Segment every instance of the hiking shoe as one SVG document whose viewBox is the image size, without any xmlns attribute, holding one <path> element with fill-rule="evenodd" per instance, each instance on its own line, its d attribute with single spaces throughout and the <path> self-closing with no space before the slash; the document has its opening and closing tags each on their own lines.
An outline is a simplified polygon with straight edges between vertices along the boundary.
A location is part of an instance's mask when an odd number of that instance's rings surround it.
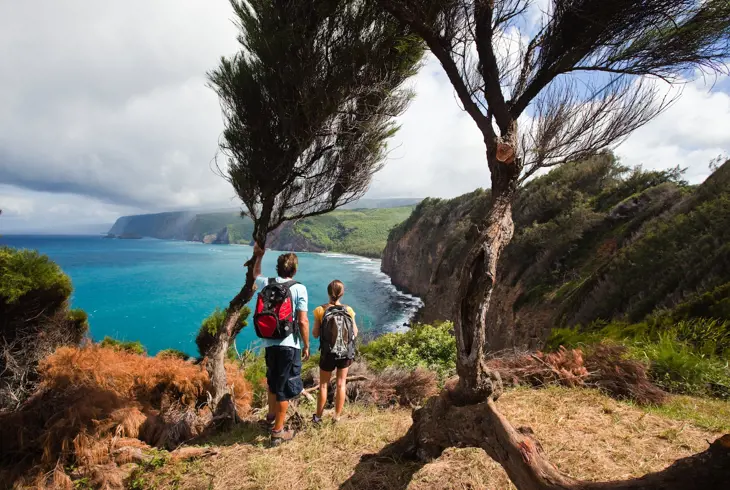
<svg viewBox="0 0 730 490">
<path fill-rule="evenodd" d="M 271 430 L 271 446 L 274 447 L 278 446 L 293 439 L 295 435 L 295 431 L 293 430 L 281 429 L 283 430 L 277 431 Z"/>
<path fill-rule="evenodd" d="M 259 420 L 259 425 L 260 425 L 265 428 L 272 429 L 275 421 L 275 415 L 273 415 L 267 414 L 265 418 L 266 419 L 263 419 Z"/>
<path fill-rule="evenodd" d="M 321 425 L 323 419 L 315 414 L 313 414 L 312 419 L 312 423 L 316 426 L 317 426 Z"/>
</svg>

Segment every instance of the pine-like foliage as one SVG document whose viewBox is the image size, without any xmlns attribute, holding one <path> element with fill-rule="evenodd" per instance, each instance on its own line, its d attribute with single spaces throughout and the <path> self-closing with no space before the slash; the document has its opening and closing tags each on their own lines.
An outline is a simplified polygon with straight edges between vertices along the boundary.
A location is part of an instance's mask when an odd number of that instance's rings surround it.
<svg viewBox="0 0 730 490">
<path fill-rule="evenodd" d="M 221 169 L 236 191 L 256 225 L 254 238 L 261 243 L 265 235 L 286 220 L 327 212 L 358 198 L 365 192 L 374 172 L 380 169 L 386 152 L 386 142 L 398 128 L 392 119 L 404 111 L 412 93 L 401 86 L 416 70 L 423 52 L 422 43 L 379 8 L 368 3 L 342 0 L 231 0 L 239 29 L 240 53 L 221 60 L 220 66 L 209 74 L 210 84 L 219 95 L 225 122 L 220 148 L 225 161 Z"/>
</svg>

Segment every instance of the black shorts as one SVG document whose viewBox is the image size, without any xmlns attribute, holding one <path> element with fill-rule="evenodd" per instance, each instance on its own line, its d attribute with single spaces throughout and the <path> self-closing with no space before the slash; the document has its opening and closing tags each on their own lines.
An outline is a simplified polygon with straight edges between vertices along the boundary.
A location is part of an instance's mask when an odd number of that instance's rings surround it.
<svg viewBox="0 0 730 490">
<path fill-rule="evenodd" d="M 330 354 L 320 356 L 319 366 L 321 370 L 327 372 L 331 372 L 337 369 L 343 369 L 347 368 L 352 364 L 353 360 L 351 359 L 336 359 L 334 355 Z"/>
<path fill-rule="evenodd" d="M 301 350 L 292 347 L 278 346 L 272 346 L 265 349 L 265 357 L 267 369 L 267 381 L 269 392 L 275 394 L 277 401 L 287 401 L 300 395 L 303 390 L 303 384 L 301 376 Z"/>
</svg>

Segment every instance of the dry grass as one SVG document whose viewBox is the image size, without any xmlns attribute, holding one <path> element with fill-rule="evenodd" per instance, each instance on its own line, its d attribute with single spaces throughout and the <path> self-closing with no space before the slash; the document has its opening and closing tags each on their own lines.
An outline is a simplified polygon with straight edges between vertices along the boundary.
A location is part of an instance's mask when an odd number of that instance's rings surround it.
<svg viewBox="0 0 730 490">
<path fill-rule="evenodd" d="M 640 362 L 627 358 L 625 346 L 600 344 L 585 353 L 580 349 L 567 349 L 561 346 L 558 351 L 551 353 L 536 352 L 532 353 L 518 353 L 508 352 L 497 354 L 487 362 L 490 368 L 499 372 L 503 380 L 516 386 L 525 385 L 536 387 L 559 385 L 570 387 L 584 386 L 598 388 L 617 399 L 633 401 L 642 405 L 660 405 L 666 400 L 667 394 L 649 381 L 647 366 Z"/>
<path fill-rule="evenodd" d="M 275 449 L 266 448 L 264 434 L 245 428 L 236 436 L 214 442 L 227 444 L 216 459 L 183 468 L 172 464 L 145 476 L 145 488 L 172 489 L 270 489 L 279 488 L 324 489 L 347 488 L 394 489 L 514 489 L 501 468 L 478 449 L 449 449 L 437 460 L 422 467 L 414 463 L 400 464 L 384 461 L 358 465 L 361 455 L 376 453 L 386 445 L 402 436 L 410 426 L 410 411 L 402 409 L 381 410 L 354 405 L 346 407 L 346 416 L 337 424 L 326 424 L 320 428 L 306 427 L 292 443 Z M 610 398 L 595 390 L 552 387 L 541 390 L 519 389 L 508 391 L 499 401 L 499 406 L 515 426 L 527 425 L 532 427 L 552 462 L 572 476 L 592 480 L 621 479 L 662 469 L 677 459 L 705 449 L 709 440 L 714 440 L 719 434 L 686 421 L 676 420 Z"/>
<path fill-rule="evenodd" d="M 348 383 L 347 388 L 348 397 L 350 401 L 377 406 L 383 408 L 398 405 L 409 407 L 417 405 L 429 397 L 438 393 L 437 377 L 434 372 L 419 368 L 412 371 L 391 367 L 378 374 L 363 371 L 362 375 L 366 376 L 368 380 Z M 331 389 L 328 394 L 333 395 L 335 390 Z"/>
<path fill-rule="evenodd" d="M 70 386 L 90 386 L 113 393 L 123 398 L 133 399 L 145 406 L 159 407 L 165 402 L 164 397 L 169 397 L 184 406 L 194 406 L 205 398 L 209 382 L 207 373 L 203 367 L 179 359 L 167 357 L 151 357 L 98 346 L 91 346 L 83 348 L 62 347 L 42 362 L 39 367 L 43 387 L 60 391 Z M 229 365 L 227 369 L 229 385 L 233 385 L 237 408 L 244 414 L 250 409 L 251 389 L 239 370 Z"/>
<path fill-rule="evenodd" d="M 62 347 L 38 366 L 41 378 L 40 389 L 17 412 L 0 414 L 0 478 L 13 479 L 35 465 L 32 474 L 39 473 L 50 489 L 61 485 L 61 466 L 72 464 L 80 468 L 82 474 L 100 488 L 120 488 L 123 473 L 112 469 L 127 462 L 123 454 L 118 462 L 115 457 L 120 448 L 145 446 L 142 441 L 155 446 L 171 449 L 201 433 L 213 418 L 207 408 L 198 408 L 206 402 L 209 380 L 204 367 L 173 358 L 155 358 L 92 345 L 84 348 Z M 234 385 L 234 400 L 241 414 L 250 412 L 251 387 L 235 367 L 228 365 L 229 384 Z M 29 483 L 27 479 L 18 481 L 17 486 L 39 487 L 38 483 Z"/>
</svg>

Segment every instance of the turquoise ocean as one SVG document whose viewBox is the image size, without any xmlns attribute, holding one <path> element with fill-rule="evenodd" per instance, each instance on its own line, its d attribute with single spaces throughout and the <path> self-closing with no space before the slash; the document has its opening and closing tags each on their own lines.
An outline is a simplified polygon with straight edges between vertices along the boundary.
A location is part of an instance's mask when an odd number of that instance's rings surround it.
<svg viewBox="0 0 730 490">
<path fill-rule="evenodd" d="M 244 263 L 251 255 L 251 247 L 236 245 L 210 245 L 198 243 L 149 239 L 106 239 L 95 236 L 12 236 L 0 236 L 0 245 L 38 250 L 58 263 L 73 281 L 72 306 L 84 309 L 89 314 L 90 334 L 97 341 L 108 335 L 121 340 L 140 340 L 151 355 L 165 348 L 175 348 L 197 356 L 194 339 L 201 322 L 217 306 L 224 307 L 240 289 L 245 279 Z M 310 318 L 314 307 L 327 302 L 326 287 L 332 279 L 339 279 L 346 284 L 345 302 L 355 309 L 359 326 L 369 338 L 388 332 L 401 330 L 420 305 L 419 299 L 399 292 L 392 286 L 388 277 L 380 272 L 380 261 L 337 254 L 298 253 L 300 264 L 296 279 L 308 287 Z M 237 348 L 256 347 L 258 341 L 250 324 L 237 338 Z M 280 252 L 267 250 L 263 263 L 263 275 L 274 275 L 276 259 Z"/>
</svg>

